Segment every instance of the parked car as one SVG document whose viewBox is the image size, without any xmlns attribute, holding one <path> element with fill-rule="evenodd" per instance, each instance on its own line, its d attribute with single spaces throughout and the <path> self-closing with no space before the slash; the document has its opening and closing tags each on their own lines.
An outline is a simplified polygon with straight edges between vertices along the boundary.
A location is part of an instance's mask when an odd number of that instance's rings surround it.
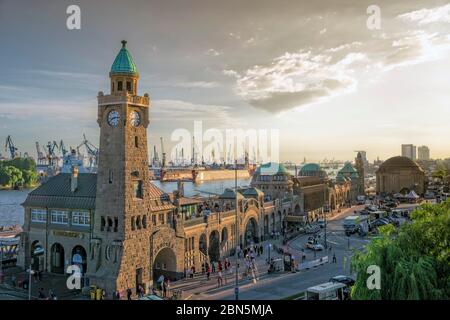
<svg viewBox="0 0 450 320">
<path fill-rule="evenodd" d="M 355 282 L 355 280 L 349 276 L 342 275 L 338 275 L 331 278 L 330 278 L 329 282 L 331 282 L 336 283 L 336 282 L 345 284 L 346 285 L 349 287 L 353 286 Z"/>
<path fill-rule="evenodd" d="M 325 226 L 325 221 L 324 219 L 320 219 L 317 221 L 317 225 L 318 224 L 320 228 L 324 228 Z"/>
<path fill-rule="evenodd" d="M 307 248 L 314 251 L 320 251 L 324 250 L 324 249 L 323 245 L 316 243 L 309 243 L 309 241 L 306 245 Z"/>
</svg>

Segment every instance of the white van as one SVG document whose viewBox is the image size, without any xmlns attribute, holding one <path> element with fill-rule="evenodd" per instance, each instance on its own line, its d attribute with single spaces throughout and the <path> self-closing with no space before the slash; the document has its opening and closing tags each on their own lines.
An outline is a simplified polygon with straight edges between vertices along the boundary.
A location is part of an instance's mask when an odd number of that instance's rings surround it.
<svg viewBox="0 0 450 320">
<path fill-rule="evenodd" d="M 306 292 L 306 300 L 344 300 L 344 288 L 346 288 L 345 284 L 337 282 L 329 282 L 321 284 L 308 288 Z"/>
</svg>

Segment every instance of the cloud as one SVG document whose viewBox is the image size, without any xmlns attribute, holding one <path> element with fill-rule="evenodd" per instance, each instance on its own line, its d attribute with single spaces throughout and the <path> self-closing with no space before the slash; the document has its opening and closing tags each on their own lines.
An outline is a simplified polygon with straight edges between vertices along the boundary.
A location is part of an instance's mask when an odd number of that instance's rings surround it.
<svg viewBox="0 0 450 320">
<path fill-rule="evenodd" d="M 450 23 L 450 4 L 446 4 L 448 5 L 433 8 L 429 9 L 424 8 L 419 10 L 406 13 L 399 15 L 398 18 L 405 20 L 416 22 L 420 25 L 422 25 L 440 22 L 446 23 Z"/>
<path fill-rule="evenodd" d="M 331 47 L 325 48 L 319 46 L 288 52 L 247 68 L 223 70 L 223 74 L 236 79 L 235 90 L 237 95 L 254 107 L 273 113 L 278 113 L 291 109 L 323 101 L 345 93 L 351 92 L 357 88 L 358 84 L 364 81 L 369 82 L 380 78 L 380 75 L 393 69 L 439 59 L 445 56 L 450 49 L 450 37 L 447 32 L 438 29 L 426 30 L 421 25 L 436 22 L 449 22 L 450 4 L 446 6 L 403 13 L 394 17 L 394 21 L 401 24 L 397 29 L 402 31 L 387 33 L 374 33 L 365 38 Z M 405 26 L 405 19 L 415 23 Z M 321 34 L 325 33 L 326 29 L 322 29 Z"/>
<path fill-rule="evenodd" d="M 205 51 L 205 55 L 211 56 L 215 56 L 213 57 L 221 55 L 221 52 L 220 52 L 216 50 L 211 48 L 212 49 L 207 49 L 209 50 Z"/>
<path fill-rule="evenodd" d="M 190 82 L 182 82 L 174 83 L 173 85 L 174 87 L 187 88 L 212 88 L 219 87 L 219 83 L 215 82 L 199 81 L 192 81 Z"/>
<path fill-rule="evenodd" d="M 227 127 L 244 126 L 246 125 L 246 121 L 241 120 L 232 114 L 233 108 L 228 106 L 214 105 L 200 104 L 179 100 L 152 100 L 151 115 L 152 119 L 159 121 L 169 121 L 173 124 L 182 125 L 196 121 L 204 121 L 206 125 L 216 127 Z"/>
<path fill-rule="evenodd" d="M 330 54 L 315 54 L 311 51 L 301 51 L 294 53 L 288 53 L 276 58 L 269 66 L 255 66 L 247 70 L 242 74 L 227 71 L 226 74 L 236 74 L 237 80 L 237 93 L 252 105 L 267 111 L 276 113 L 307 104 L 354 89 L 357 83 L 349 66 L 363 62 L 367 58 L 364 54 L 356 52 L 350 53 L 337 60 Z"/>
</svg>

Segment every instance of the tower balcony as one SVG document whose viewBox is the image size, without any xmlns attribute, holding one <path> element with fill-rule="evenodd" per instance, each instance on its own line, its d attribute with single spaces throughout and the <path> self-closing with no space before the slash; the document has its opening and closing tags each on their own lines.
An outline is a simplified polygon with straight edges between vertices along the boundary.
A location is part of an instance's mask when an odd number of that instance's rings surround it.
<svg viewBox="0 0 450 320">
<path fill-rule="evenodd" d="M 103 92 L 99 92 L 98 97 L 98 104 L 99 106 L 103 105 L 120 104 L 128 103 L 129 104 L 145 107 L 149 107 L 150 99 L 147 93 L 143 96 L 141 96 L 133 95 L 125 93 L 121 95 L 104 95 Z"/>
</svg>

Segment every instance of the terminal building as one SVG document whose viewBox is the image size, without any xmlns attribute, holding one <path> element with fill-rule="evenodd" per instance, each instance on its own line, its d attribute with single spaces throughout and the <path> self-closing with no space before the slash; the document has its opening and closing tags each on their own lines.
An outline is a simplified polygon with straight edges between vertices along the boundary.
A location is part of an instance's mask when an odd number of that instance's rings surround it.
<svg viewBox="0 0 450 320">
<path fill-rule="evenodd" d="M 244 246 L 266 239 L 273 232 L 283 232 L 285 218 L 295 212 L 301 213 L 301 197 L 293 193 L 293 183 L 281 165 L 276 170 L 272 178 L 263 178 L 257 186 L 236 190 L 227 190 L 220 196 L 201 199 L 184 198 L 182 186 L 169 195 L 151 183 L 148 163 L 147 130 L 150 123 L 149 115 L 150 99 L 148 94 L 138 95 L 139 74 L 124 40 L 109 73 L 110 81 L 109 94 L 98 93 L 98 112 L 97 122 L 100 128 L 100 143 L 97 173 L 80 173 L 75 163 L 69 173 L 61 173 L 51 178 L 29 194 L 24 203 L 24 225 L 17 263 L 25 269 L 31 264 L 33 269 L 58 274 L 66 274 L 68 266 L 75 264 L 81 267 L 85 280 L 85 285 L 96 285 L 106 291 L 107 297 L 111 297 L 113 292 L 118 291 L 124 296 L 127 288 L 135 292 L 140 284 L 147 292 L 154 279 L 163 274 L 173 280 L 181 278 L 186 270 L 193 266 L 200 271 L 203 261 L 215 261 L 229 255 L 237 245 Z"/>
</svg>

